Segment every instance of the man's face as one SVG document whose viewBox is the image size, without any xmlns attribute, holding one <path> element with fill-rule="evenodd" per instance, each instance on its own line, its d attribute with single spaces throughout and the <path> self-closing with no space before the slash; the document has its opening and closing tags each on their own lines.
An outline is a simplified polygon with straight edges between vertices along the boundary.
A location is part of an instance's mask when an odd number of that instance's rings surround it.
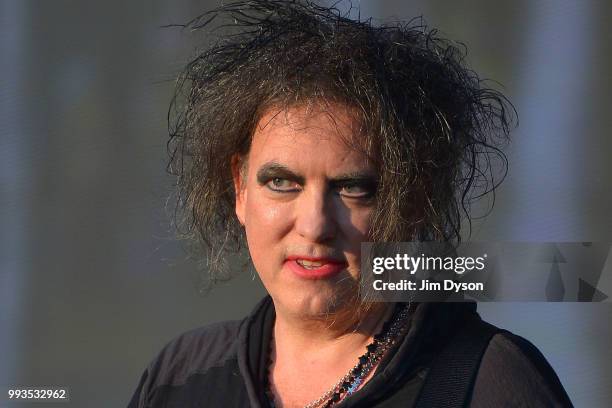
<svg viewBox="0 0 612 408">
<path fill-rule="evenodd" d="M 272 110 L 263 115 L 255 130 L 250 151 L 241 176 L 238 163 L 234 163 L 234 180 L 237 193 L 236 214 L 245 227 L 250 254 L 255 267 L 263 283 L 274 300 L 277 311 L 297 316 L 314 316 L 341 311 L 355 294 L 360 268 L 360 243 L 367 240 L 374 200 L 377 176 L 372 165 L 365 155 L 346 144 L 357 136 L 358 126 L 346 106 L 332 105 L 324 110 L 297 106 L 284 111 Z"/>
</svg>

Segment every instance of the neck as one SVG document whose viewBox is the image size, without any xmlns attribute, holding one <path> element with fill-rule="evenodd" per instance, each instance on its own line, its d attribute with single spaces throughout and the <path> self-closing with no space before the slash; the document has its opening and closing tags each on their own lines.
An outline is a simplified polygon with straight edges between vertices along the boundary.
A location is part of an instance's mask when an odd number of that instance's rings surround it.
<svg viewBox="0 0 612 408">
<path fill-rule="evenodd" d="M 273 339 L 271 343 L 271 351 L 269 371 L 269 380 L 277 407 L 302 407 L 320 397 L 352 369 L 366 351 L 366 346 L 371 343 L 374 335 L 380 332 L 385 322 L 391 317 L 395 304 L 375 304 L 359 313 L 336 313 L 325 318 L 307 319 L 302 316 L 294 316 L 277 310 Z M 374 371 L 361 380 L 364 384 L 370 377 Z M 297 377 L 294 373 L 301 373 Z"/>
<path fill-rule="evenodd" d="M 353 343 L 357 346 L 361 343 L 366 343 L 371 340 L 372 336 L 380 331 L 383 324 L 390 317 L 394 304 L 378 303 L 340 311 L 322 316 L 310 316 L 296 315 L 277 309 L 274 331 L 276 342 L 290 348 L 296 348 L 304 352 L 310 349 L 320 352 L 322 346 L 343 345 Z"/>
</svg>

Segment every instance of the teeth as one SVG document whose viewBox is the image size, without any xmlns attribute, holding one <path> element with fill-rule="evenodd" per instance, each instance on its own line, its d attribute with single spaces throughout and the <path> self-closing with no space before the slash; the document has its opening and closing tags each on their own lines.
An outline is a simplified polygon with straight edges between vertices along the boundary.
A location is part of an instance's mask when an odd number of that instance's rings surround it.
<svg viewBox="0 0 612 408">
<path fill-rule="evenodd" d="M 296 262 L 301 266 L 307 269 L 312 269 L 320 267 L 326 263 L 322 262 L 313 261 L 303 260 L 297 260 Z"/>
</svg>

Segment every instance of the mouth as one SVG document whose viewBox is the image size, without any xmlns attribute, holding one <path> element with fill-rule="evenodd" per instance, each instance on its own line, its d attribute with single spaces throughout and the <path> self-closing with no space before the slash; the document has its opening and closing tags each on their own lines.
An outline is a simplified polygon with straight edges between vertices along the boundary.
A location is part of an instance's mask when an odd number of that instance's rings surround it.
<svg viewBox="0 0 612 408">
<path fill-rule="evenodd" d="M 310 261 L 303 259 L 296 259 L 296 263 L 304 268 L 309 269 L 315 269 L 320 267 L 328 263 L 329 262 L 319 261 Z"/>
<path fill-rule="evenodd" d="M 348 265 L 347 262 L 335 259 L 327 258 L 314 258 L 298 256 L 291 256 L 286 259 L 285 263 L 291 271 L 301 278 L 310 279 L 323 279 L 331 277 L 346 269 Z"/>
</svg>

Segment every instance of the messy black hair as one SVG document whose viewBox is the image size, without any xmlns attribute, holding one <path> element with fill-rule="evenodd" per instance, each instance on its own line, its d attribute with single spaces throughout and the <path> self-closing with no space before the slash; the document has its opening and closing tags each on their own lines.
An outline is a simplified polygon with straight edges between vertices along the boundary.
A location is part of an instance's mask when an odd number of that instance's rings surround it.
<svg viewBox="0 0 612 408">
<path fill-rule="evenodd" d="M 461 226 L 464 219 L 470 220 L 470 203 L 495 189 L 506 174 L 507 159 L 499 147 L 505 142 L 515 117 L 514 108 L 501 93 L 486 87 L 478 75 L 465 66 L 465 47 L 441 37 L 420 20 L 377 26 L 370 20 L 360 21 L 339 10 L 339 5 L 328 7 L 305 0 L 253 0 L 232 2 L 200 16 L 182 26 L 216 39 L 187 64 L 179 78 L 170 111 L 169 171 L 178 179 L 177 224 L 181 233 L 205 249 L 212 281 L 228 276 L 224 261 L 228 252 L 239 251 L 244 244 L 244 233 L 234 213 L 235 198 L 230 162 L 235 155 L 247 156 L 255 125 L 268 108 L 282 109 L 313 102 L 340 103 L 352 108 L 361 127 L 363 146 L 378 168 L 379 181 L 370 237 L 374 242 L 428 240 L 455 242 L 461 241 Z"/>
</svg>

